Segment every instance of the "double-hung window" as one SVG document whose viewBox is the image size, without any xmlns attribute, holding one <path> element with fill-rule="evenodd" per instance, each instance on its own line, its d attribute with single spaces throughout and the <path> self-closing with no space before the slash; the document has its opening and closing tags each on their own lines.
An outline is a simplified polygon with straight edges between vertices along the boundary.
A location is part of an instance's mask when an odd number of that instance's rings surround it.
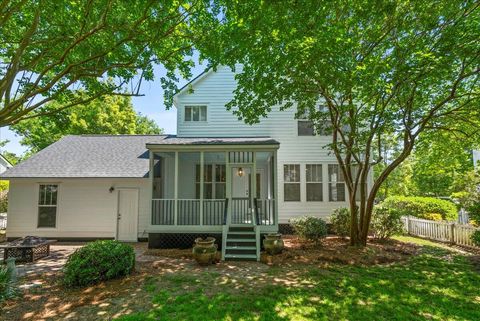
<svg viewBox="0 0 480 321">
<path fill-rule="evenodd" d="M 308 202 L 323 201 L 323 195 L 322 172 L 322 164 L 306 164 L 306 199 Z"/>
<path fill-rule="evenodd" d="M 284 201 L 300 201 L 300 164 L 284 164 Z"/>
<path fill-rule="evenodd" d="M 57 206 L 57 201 L 58 185 L 54 184 L 41 184 L 39 187 L 38 215 L 38 222 L 37 226 L 40 228 L 56 228 Z"/>
<path fill-rule="evenodd" d="M 185 112 L 184 116 L 184 120 L 187 122 L 203 122 L 207 121 L 207 106 L 203 105 L 196 105 L 194 106 L 185 106 L 184 112 Z"/>
<path fill-rule="evenodd" d="M 329 191 L 329 201 L 346 201 L 346 186 L 344 177 L 343 173 L 340 168 L 338 164 L 329 164 L 328 167 Z"/>
<path fill-rule="evenodd" d="M 329 135 L 331 132 L 331 122 L 326 115 L 327 109 L 325 105 L 320 105 L 316 107 L 316 115 L 314 116 L 317 121 L 315 123 L 310 116 L 310 110 L 305 110 L 302 114 L 297 116 L 297 130 L 298 136 L 316 136 L 317 134 L 322 135 Z"/>
</svg>

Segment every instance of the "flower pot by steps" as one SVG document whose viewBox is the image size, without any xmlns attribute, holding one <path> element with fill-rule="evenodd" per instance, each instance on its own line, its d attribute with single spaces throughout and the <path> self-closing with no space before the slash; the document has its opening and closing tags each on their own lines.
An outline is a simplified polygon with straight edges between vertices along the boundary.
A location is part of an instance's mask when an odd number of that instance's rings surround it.
<svg viewBox="0 0 480 321">
<path fill-rule="evenodd" d="M 195 244 L 193 248 L 193 255 L 196 261 L 201 265 L 207 265 L 215 263 L 217 251 L 217 244 L 215 244 L 215 238 L 212 237 L 208 237 L 204 239 L 200 238 L 195 239 Z"/>
<path fill-rule="evenodd" d="M 282 252 L 284 247 L 284 243 L 282 239 L 282 235 L 280 234 L 268 234 L 264 237 L 266 238 L 263 240 L 263 245 L 265 249 L 265 250 L 269 255 L 273 255 L 278 254 Z"/>
</svg>

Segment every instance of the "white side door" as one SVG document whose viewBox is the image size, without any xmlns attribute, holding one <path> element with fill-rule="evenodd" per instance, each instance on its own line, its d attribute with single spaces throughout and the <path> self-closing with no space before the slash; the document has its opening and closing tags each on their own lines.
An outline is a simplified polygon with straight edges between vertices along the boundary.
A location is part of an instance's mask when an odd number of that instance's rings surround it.
<svg viewBox="0 0 480 321">
<path fill-rule="evenodd" d="M 120 241 L 124 241 L 135 242 L 138 240 L 137 235 L 138 213 L 138 189 L 118 189 L 118 201 L 117 224 L 117 232 L 116 239 Z"/>
</svg>

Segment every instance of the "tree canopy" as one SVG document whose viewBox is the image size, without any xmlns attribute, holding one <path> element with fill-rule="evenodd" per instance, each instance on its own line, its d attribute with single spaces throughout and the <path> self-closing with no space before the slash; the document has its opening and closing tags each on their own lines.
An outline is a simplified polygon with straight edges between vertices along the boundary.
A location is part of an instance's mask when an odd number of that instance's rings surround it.
<svg viewBox="0 0 480 321">
<path fill-rule="evenodd" d="M 203 37 L 204 27 L 215 21 L 216 13 L 212 11 L 207 0 L 156 1 L 152 0 L 132 2 L 124 0 L 92 0 L 88 1 L 44 0 L 30 1 L 14 0 L 0 2 L 0 127 L 16 123 L 21 120 L 37 116 L 43 113 L 45 104 L 53 100 L 57 101 L 56 110 L 87 103 L 106 94 L 141 95 L 140 88 L 143 79 L 150 80 L 154 79 L 153 66 L 160 63 L 167 69 L 166 75 L 160 79 L 166 92 L 167 105 L 171 104 L 172 94 L 176 88 L 177 74 L 186 77 L 190 76 L 192 45 L 195 39 Z M 55 112 L 50 108 L 48 112 Z"/>
<path fill-rule="evenodd" d="M 61 110 L 53 114 L 47 114 L 19 122 L 11 127 L 14 132 L 22 137 L 20 143 L 28 147 L 30 152 L 36 152 L 50 145 L 66 135 L 95 134 L 159 134 L 163 131 L 155 124 L 155 122 L 147 117 L 135 112 L 130 97 L 120 96 L 103 96 L 84 105 L 79 105 L 66 109 Z M 59 102 L 51 102 L 44 107 L 45 111 L 53 110 L 57 110 Z"/>
<path fill-rule="evenodd" d="M 221 26 L 202 47 L 203 55 L 210 57 L 215 64 L 225 64 L 234 68 L 238 62 L 244 65 L 237 77 L 238 86 L 228 107 L 247 122 L 254 123 L 276 106 L 283 108 L 297 108 L 298 114 L 308 113 L 319 133 L 326 128 L 332 133 L 332 140 L 329 146 L 339 163 L 347 184 L 352 219 L 350 239 L 353 246 L 366 244 L 374 202 L 382 183 L 411 153 L 415 145 L 424 135 L 459 129 L 461 125 L 480 118 L 479 104 L 480 56 L 480 4 L 476 1 L 403 1 L 399 0 L 377 1 L 304 1 L 301 5 L 293 0 L 278 2 L 235 2 L 218 0 L 216 5 L 225 8 Z M 382 162 L 386 164 L 375 180 L 370 190 L 366 188 L 369 173 L 375 165 Z M 397 152 L 384 154 L 382 146 L 393 140 Z M 464 134 L 478 135 L 478 127 L 470 126 Z M 454 128 L 448 127 L 451 123 L 459 124 Z M 357 193 L 361 200 L 357 206 Z"/>
</svg>

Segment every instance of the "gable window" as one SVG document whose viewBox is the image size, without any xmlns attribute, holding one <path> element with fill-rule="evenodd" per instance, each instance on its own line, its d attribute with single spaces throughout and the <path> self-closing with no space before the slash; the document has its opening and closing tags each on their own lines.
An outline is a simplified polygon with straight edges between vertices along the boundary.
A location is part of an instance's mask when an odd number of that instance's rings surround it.
<svg viewBox="0 0 480 321">
<path fill-rule="evenodd" d="M 190 122 L 203 122 L 207 121 L 207 106 L 203 105 L 201 106 L 185 106 L 185 111 L 184 120 Z"/>
<path fill-rule="evenodd" d="M 306 164 L 306 196 L 307 196 L 306 200 L 312 202 L 319 201 L 323 201 L 323 195 L 322 172 L 322 165 L 318 164 Z"/>
<path fill-rule="evenodd" d="M 39 187 L 38 215 L 38 222 L 37 226 L 40 228 L 56 228 L 57 202 L 58 185 L 52 184 L 41 184 Z"/>
<path fill-rule="evenodd" d="M 284 164 L 284 201 L 300 201 L 300 164 Z"/>
<path fill-rule="evenodd" d="M 343 173 L 340 168 L 338 164 L 329 164 L 328 167 L 329 191 L 329 201 L 346 201 L 346 188 L 345 181 Z"/>
</svg>

